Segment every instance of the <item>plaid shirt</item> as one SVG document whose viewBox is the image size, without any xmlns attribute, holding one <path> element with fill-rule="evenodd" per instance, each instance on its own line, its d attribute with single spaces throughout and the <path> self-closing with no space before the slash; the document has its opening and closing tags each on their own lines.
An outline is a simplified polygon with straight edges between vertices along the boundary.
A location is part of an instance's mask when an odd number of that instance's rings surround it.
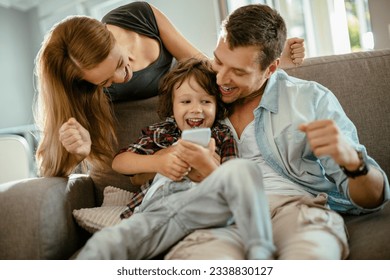
<svg viewBox="0 0 390 280">
<path fill-rule="evenodd" d="M 163 122 L 157 123 L 149 126 L 143 129 L 137 143 L 131 144 L 126 148 L 120 150 L 118 153 L 131 152 L 147 155 L 151 155 L 160 150 L 171 146 L 180 139 L 181 132 L 177 125 L 176 121 L 172 118 L 168 118 Z M 237 147 L 230 128 L 226 125 L 216 122 L 211 131 L 212 136 L 215 140 L 216 144 L 216 153 L 221 157 L 221 164 L 230 159 L 237 157 Z M 124 212 L 120 215 L 121 219 L 130 217 L 137 206 L 140 205 L 152 182 L 150 181 L 140 187 L 140 192 L 133 197 Z"/>
</svg>

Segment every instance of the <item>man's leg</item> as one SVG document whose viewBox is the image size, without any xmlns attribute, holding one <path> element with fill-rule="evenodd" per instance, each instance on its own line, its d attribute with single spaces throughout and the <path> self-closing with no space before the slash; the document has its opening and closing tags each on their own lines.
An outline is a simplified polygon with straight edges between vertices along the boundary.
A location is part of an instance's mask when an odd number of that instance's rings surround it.
<svg viewBox="0 0 390 280">
<path fill-rule="evenodd" d="M 348 257 L 348 246 L 346 234 L 342 217 L 333 211 L 325 208 L 326 198 L 326 194 L 321 194 L 315 198 L 303 197 L 275 196 L 268 196 L 270 203 L 275 244 L 277 248 L 277 258 L 287 260 L 332 259 L 342 259 Z"/>
</svg>

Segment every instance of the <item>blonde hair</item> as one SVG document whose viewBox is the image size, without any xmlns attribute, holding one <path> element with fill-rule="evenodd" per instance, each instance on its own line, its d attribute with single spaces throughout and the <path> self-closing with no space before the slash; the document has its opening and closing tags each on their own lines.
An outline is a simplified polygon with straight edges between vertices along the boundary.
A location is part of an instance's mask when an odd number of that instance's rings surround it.
<svg viewBox="0 0 390 280">
<path fill-rule="evenodd" d="M 87 159 L 92 166 L 102 168 L 109 166 L 115 151 L 117 142 L 114 129 L 114 123 L 111 105 L 101 86 L 97 86 L 84 80 L 82 74 L 83 69 L 92 69 L 102 62 L 109 54 L 115 43 L 114 37 L 100 21 L 84 16 L 73 16 L 65 19 L 54 26 L 45 37 L 35 62 L 35 71 L 38 92 L 34 114 L 37 125 L 41 133 L 36 155 L 40 176 L 68 176 L 79 163 L 75 156 L 66 151 L 59 139 L 59 129 L 69 118 L 73 117 L 90 133 L 92 144 L 90 153 Z"/>
</svg>

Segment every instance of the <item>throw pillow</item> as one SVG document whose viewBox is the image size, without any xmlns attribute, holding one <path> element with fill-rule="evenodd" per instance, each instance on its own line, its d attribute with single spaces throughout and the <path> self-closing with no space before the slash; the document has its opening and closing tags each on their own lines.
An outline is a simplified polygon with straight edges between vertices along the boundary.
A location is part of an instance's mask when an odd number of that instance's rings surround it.
<svg viewBox="0 0 390 280">
<path fill-rule="evenodd" d="M 111 186 L 107 186 L 104 190 L 104 197 L 103 202 L 101 207 L 87 208 L 76 209 L 72 212 L 74 217 L 79 225 L 86 230 L 91 233 L 93 233 L 105 227 L 109 226 L 113 226 L 121 221 L 120 215 L 126 208 L 126 206 L 134 195 L 134 193 L 121 189 Z"/>
<path fill-rule="evenodd" d="M 104 190 L 103 194 L 104 196 L 102 206 L 126 206 L 134 195 L 134 193 L 118 188 L 111 186 L 107 186 Z"/>
</svg>

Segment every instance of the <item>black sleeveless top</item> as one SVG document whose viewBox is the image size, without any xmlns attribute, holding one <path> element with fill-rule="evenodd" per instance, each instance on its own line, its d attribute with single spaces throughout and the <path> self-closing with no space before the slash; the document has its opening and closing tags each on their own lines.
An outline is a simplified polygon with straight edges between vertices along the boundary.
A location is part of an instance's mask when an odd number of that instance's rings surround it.
<svg viewBox="0 0 390 280">
<path fill-rule="evenodd" d="M 136 100 L 149 98 L 158 95 L 158 91 L 159 81 L 170 68 L 172 64 L 173 57 L 164 46 L 161 40 L 156 20 L 153 11 L 147 2 L 132 2 L 132 3 L 122 6 L 111 11 L 103 17 L 102 22 L 108 24 L 114 25 L 124 29 L 127 29 L 154 39 L 158 41 L 160 46 L 160 54 L 156 61 L 145 68 L 133 73 L 133 77 L 126 83 L 118 84 L 114 84 L 104 90 L 110 96 L 112 101 Z"/>
</svg>

